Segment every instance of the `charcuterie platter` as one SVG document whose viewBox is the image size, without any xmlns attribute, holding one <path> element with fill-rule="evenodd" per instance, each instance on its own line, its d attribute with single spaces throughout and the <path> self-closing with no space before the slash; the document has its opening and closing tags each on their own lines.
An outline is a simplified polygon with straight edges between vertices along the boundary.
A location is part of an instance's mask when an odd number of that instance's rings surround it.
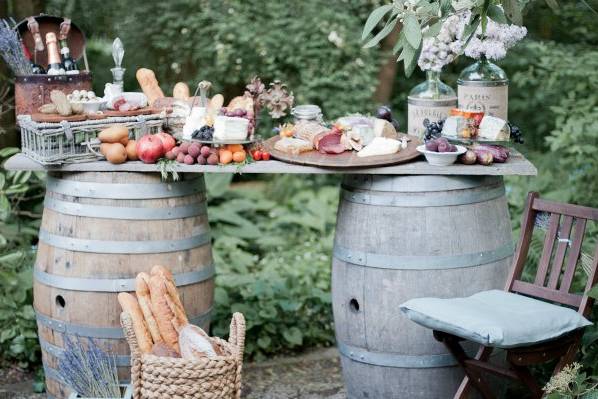
<svg viewBox="0 0 598 399">
<path fill-rule="evenodd" d="M 421 156 L 416 147 L 422 143 L 417 137 L 404 134 L 399 136 L 408 138 L 407 147 L 393 154 L 376 156 L 360 157 L 353 151 L 348 151 L 338 154 L 323 154 L 316 150 L 294 154 L 286 153 L 275 149 L 275 143 L 283 138 L 276 136 L 269 139 L 263 143 L 264 149 L 270 153 L 272 157 L 278 160 L 294 164 L 323 167 L 338 168 L 348 168 L 367 167 L 392 165 L 406 162 Z"/>
</svg>

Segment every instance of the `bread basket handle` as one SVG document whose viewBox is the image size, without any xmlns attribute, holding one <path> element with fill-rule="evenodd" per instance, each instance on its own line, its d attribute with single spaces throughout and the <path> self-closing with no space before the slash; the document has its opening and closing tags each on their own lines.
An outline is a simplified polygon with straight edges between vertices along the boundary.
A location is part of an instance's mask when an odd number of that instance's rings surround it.
<svg viewBox="0 0 598 399">
<path fill-rule="evenodd" d="M 231 322 L 230 327 L 229 343 L 237 347 L 238 347 L 240 359 L 242 360 L 244 349 L 245 338 L 246 330 L 246 324 L 245 319 L 242 313 L 237 312 L 233 314 Z"/>
<path fill-rule="evenodd" d="M 131 353 L 134 357 L 140 357 L 140 351 L 135 334 L 133 327 L 132 317 L 126 312 L 122 312 L 120 316 L 121 324 L 126 340 L 130 347 Z"/>
</svg>

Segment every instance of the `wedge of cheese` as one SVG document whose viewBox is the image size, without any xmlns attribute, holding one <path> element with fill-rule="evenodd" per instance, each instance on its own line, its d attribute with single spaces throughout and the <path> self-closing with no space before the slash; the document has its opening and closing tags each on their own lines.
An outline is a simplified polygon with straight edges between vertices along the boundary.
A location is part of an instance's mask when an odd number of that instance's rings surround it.
<svg viewBox="0 0 598 399">
<path fill-rule="evenodd" d="M 393 154 L 399 151 L 402 143 L 398 140 L 382 137 L 375 137 L 370 143 L 357 153 L 358 157 L 364 157 L 386 155 Z"/>
<path fill-rule="evenodd" d="M 478 134 L 479 139 L 494 141 L 508 141 L 510 138 L 510 130 L 508 125 L 506 121 L 502 119 L 492 116 L 487 115 L 483 117 L 480 124 Z"/>
</svg>

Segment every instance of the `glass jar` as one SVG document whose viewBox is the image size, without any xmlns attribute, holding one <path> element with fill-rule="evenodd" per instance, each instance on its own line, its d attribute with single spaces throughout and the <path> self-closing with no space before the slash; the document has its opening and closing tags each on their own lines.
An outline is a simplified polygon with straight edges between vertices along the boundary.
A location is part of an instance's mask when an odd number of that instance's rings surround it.
<svg viewBox="0 0 598 399">
<path fill-rule="evenodd" d="M 307 121 L 322 122 L 323 118 L 323 115 L 319 106 L 315 105 L 307 104 L 309 105 L 300 105 L 292 109 L 291 113 L 294 117 L 295 123 L 302 121 Z"/>
<path fill-rule="evenodd" d="M 419 84 L 412 89 L 408 96 L 408 134 L 414 135 L 422 138 L 425 132 L 424 121 L 426 118 L 431 122 L 435 122 L 447 118 L 451 110 L 457 106 L 457 97 L 454 90 L 440 80 L 440 72 L 428 71 L 426 81 Z"/>
<path fill-rule="evenodd" d="M 459 109 L 480 112 L 506 120 L 508 120 L 508 79 L 506 73 L 499 67 L 491 62 L 483 55 L 478 61 L 463 70 L 458 80 L 458 101 Z"/>
</svg>

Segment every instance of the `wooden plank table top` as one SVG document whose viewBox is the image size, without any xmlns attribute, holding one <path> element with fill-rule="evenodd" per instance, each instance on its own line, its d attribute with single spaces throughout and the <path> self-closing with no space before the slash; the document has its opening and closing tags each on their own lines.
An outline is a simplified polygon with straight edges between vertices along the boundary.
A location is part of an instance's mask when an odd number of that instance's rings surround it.
<svg viewBox="0 0 598 399">
<path fill-rule="evenodd" d="M 507 162 L 502 164 L 496 163 L 490 166 L 455 164 L 441 167 L 428 164 L 423 157 L 408 163 L 382 167 L 354 168 L 327 168 L 297 165 L 282 162 L 274 160 L 256 162 L 242 166 L 232 165 L 221 166 L 177 164 L 176 171 L 180 173 L 209 173 L 286 174 L 368 174 L 391 175 L 493 175 L 497 176 L 520 175 L 534 176 L 538 173 L 534 165 L 518 152 L 512 151 L 511 156 Z M 7 170 L 74 172 L 99 172 L 103 171 L 108 172 L 120 171 L 125 172 L 159 172 L 159 167 L 154 164 L 147 164 L 137 161 L 114 165 L 105 161 L 100 161 L 65 164 L 53 166 L 44 166 L 22 154 L 16 154 L 7 160 L 2 166 Z"/>
</svg>

